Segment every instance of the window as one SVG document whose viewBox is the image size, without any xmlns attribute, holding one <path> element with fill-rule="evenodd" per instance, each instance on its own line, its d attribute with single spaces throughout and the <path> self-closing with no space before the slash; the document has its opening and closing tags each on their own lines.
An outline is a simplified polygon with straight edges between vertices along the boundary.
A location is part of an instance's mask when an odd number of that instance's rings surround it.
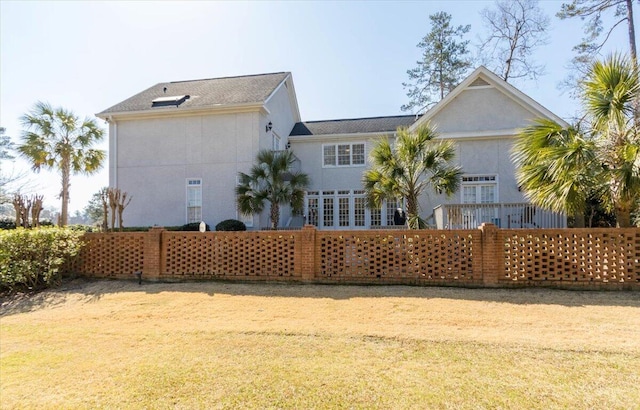
<svg viewBox="0 0 640 410">
<path fill-rule="evenodd" d="M 326 166 L 331 166 L 335 165 L 336 157 L 336 146 L 334 145 L 326 145 L 324 146 L 323 147 L 323 165 Z"/>
<path fill-rule="evenodd" d="M 313 225 L 317 227 L 318 225 L 318 200 L 317 196 L 313 197 L 309 196 L 308 200 L 307 213 L 307 223 Z M 317 191 L 315 194 L 317 195 Z M 308 194 L 311 195 L 311 193 Z"/>
<path fill-rule="evenodd" d="M 305 199 L 305 203 L 307 215 L 307 223 L 323 228 L 336 229 L 364 228 L 371 226 L 393 225 L 393 215 L 399 201 L 383 202 L 382 209 L 367 209 L 365 190 L 329 190 L 327 191 L 307 191 Z"/>
<path fill-rule="evenodd" d="M 323 227 L 332 227 L 334 224 L 334 213 L 333 215 L 334 208 L 334 204 L 333 191 L 330 192 L 330 194 L 326 190 L 323 195 L 331 195 L 331 196 L 323 198 Z"/>
<path fill-rule="evenodd" d="M 382 210 L 380 209 L 372 209 L 370 210 L 371 220 L 371 226 L 381 226 L 382 216 Z"/>
<path fill-rule="evenodd" d="M 497 199 L 498 184 L 496 175 L 470 175 L 462 177 L 462 202 L 466 204 L 477 204 L 496 203 L 498 198 Z"/>
<path fill-rule="evenodd" d="M 323 145 L 323 164 L 325 167 L 340 166 L 350 166 L 365 165 L 365 143 L 355 143 L 353 144 L 331 144 Z"/>
<path fill-rule="evenodd" d="M 357 227 L 365 227 L 365 197 L 354 197 L 354 225 Z"/>
<path fill-rule="evenodd" d="M 400 202 L 396 200 L 388 200 L 386 203 L 386 221 L 388 226 L 393 225 L 395 225 L 394 218 L 394 214 L 397 208 L 401 207 Z"/>
<path fill-rule="evenodd" d="M 339 226 L 344 227 L 348 227 L 350 224 L 350 211 L 349 196 L 340 196 L 338 199 Z M 345 195 L 345 191 L 339 191 L 339 195 Z M 346 195 L 349 195 L 350 191 L 346 191 Z"/>
<path fill-rule="evenodd" d="M 276 133 L 272 131 L 272 150 L 274 151 L 278 151 L 281 149 L 280 146 L 280 138 Z"/>
<path fill-rule="evenodd" d="M 198 222 L 202 221 L 202 179 L 187 179 L 187 223 L 191 223 Z"/>
<path fill-rule="evenodd" d="M 350 165 L 351 160 L 351 156 L 350 145 L 346 144 L 348 145 L 338 145 L 338 165 L 341 166 L 346 166 Z"/>
<path fill-rule="evenodd" d="M 365 163 L 365 155 L 364 144 L 353 144 L 352 148 L 353 152 L 352 157 L 352 164 L 355 165 L 364 165 Z"/>
</svg>

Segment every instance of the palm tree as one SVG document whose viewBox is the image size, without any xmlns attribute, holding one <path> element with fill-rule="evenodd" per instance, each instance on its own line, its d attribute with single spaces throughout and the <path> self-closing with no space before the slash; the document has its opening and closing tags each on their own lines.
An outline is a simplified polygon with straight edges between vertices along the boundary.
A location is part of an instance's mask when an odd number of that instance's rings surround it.
<svg viewBox="0 0 640 410">
<path fill-rule="evenodd" d="M 31 162 L 33 170 L 37 172 L 42 168 L 59 170 L 62 184 L 60 196 L 62 202 L 59 226 L 66 226 L 68 219 L 68 213 L 70 178 L 72 174 L 82 173 L 89 175 L 98 171 L 101 167 L 106 156 L 105 151 L 92 148 L 94 144 L 102 140 L 104 131 L 91 119 L 86 119 L 81 122 L 74 113 L 63 108 L 53 108 L 47 103 L 37 102 L 30 112 L 21 117 L 22 124 L 27 130 L 22 133 L 22 144 L 17 147 L 18 152 Z"/>
<path fill-rule="evenodd" d="M 370 153 L 371 168 L 366 171 L 363 176 L 363 184 L 366 194 L 368 206 L 372 208 L 380 208 L 384 199 L 388 200 L 405 198 L 410 229 L 416 229 L 424 227 L 425 223 L 419 216 L 419 198 L 425 189 L 430 186 L 438 193 L 445 193 L 449 196 L 459 189 L 462 170 L 450 164 L 455 154 L 455 145 L 449 141 L 435 141 L 438 135 L 429 123 L 412 132 L 405 128 L 399 128 L 393 146 L 386 137 L 379 140 Z"/>
<path fill-rule="evenodd" d="M 576 215 L 576 221 L 582 221 L 588 200 L 599 184 L 598 180 L 602 178 L 602 168 L 596 155 L 596 145 L 594 140 L 583 135 L 578 129 L 573 127 L 565 128 L 553 121 L 545 119 L 537 119 L 534 124 L 521 131 L 514 145 L 512 158 L 516 164 L 516 178 L 525 195 L 534 205 L 557 212 Z"/>
<path fill-rule="evenodd" d="M 239 212 L 250 215 L 263 212 L 266 202 L 270 202 L 270 220 L 272 229 L 277 229 L 280 216 L 280 205 L 289 204 L 294 212 L 299 212 L 303 209 L 305 190 L 310 181 L 306 174 L 291 171 L 296 158 L 290 150 L 280 151 L 261 150 L 257 155 L 256 163 L 251 169 L 249 174 L 239 173 L 239 184 L 235 190 Z"/>
<path fill-rule="evenodd" d="M 603 198 L 605 206 L 615 213 L 618 226 L 623 227 L 631 226 L 631 214 L 640 199 L 640 114 L 639 110 L 640 96 L 640 81 L 638 68 L 628 59 L 618 54 L 610 56 L 605 62 L 596 61 L 592 66 L 584 85 L 584 96 L 587 112 L 592 119 L 593 127 L 598 136 L 600 158 L 604 167 L 608 172 L 605 194 Z"/>
<path fill-rule="evenodd" d="M 640 96 L 640 82 L 637 69 L 630 60 L 614 54 L 604 62 L 596 61 L 590 68 L 582 92 L 588 124 L 585 131 L 573 127 L 565 128 L 552 121 L 541 120 L 522 130 L 514 147 L 513 156 L 517 169 L 517 178 L 526 195 L 533 203 L 551 210 L 578 214 L 584 211 L 589 196 L 598 198 L 605 208 L 615 213 L 617 226 L 622 227 L 631 226 L 631 213 L 640 200 L 640 144 L 638 103 Z"/>
</svg>

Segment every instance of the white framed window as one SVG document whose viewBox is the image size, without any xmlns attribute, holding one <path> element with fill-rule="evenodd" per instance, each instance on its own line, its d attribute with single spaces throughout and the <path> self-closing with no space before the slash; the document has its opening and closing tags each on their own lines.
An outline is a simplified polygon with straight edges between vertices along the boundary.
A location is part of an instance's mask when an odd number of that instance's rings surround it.
<svg viewBox="0 0 640 410">
<path fill-rule="evenodd" d="M 281 140 L 279 136 L 273 131 L 272 132 L 272 149 L 273 151 L 277 151 L 281 150 Z"/>
<path fill-rule="evenodd" d="M 307 213 L 306 211 L 307 219 L 307 223 L 313 225 L 317 227 L 318 225 L 318 221 L 319 199 L 317 191 L 308 191 L 307 194 Z"/>
<path fill-rule="evenodd" d="M 323 167 L 332 167 L 361 166 L 365 165 L 365 143 L 361 142 L 362 143 L 349 143 L 327 144 L 323 144 Z"/>
<path fill-rule="evenodd" d="M 462 203 L 467 204 L 481 204 L 494 203 L 498 202 L 498 179 L 497 175 L 466 175 L 462 177 L 461 191 L 462 195 Z"/>
<path fill-rule="evenodd" d="M 366 200 L 365 190 L 341 190 L 307 191 L 305 198 L 305 209 L 308 223 L 321 228 L 332 229 L 360 229 L 369 227 L 394 225 L 393 216 L 401 201 L 384 201 L 381 209 L 367 209 Z"/>
<path fill-rule="evenodd" d="M 196 178 L 191 178 L 186 180 L 186 223 L 193 223 L 202 221 L 202 179 Z"/>
<path fill-rule="evenodd" d="M 322 203 L 323 219 L 322 217 L 324 227 L 330 227 L 334 226 L 334 191 L 323 191 L 323 199 Z"/>
<path fill-rule="evenodd" d="M 336 160 L 336 146 L 334 145 L 324 145 L 323 148 L 323 166 L 335 166 Z"/>
</svg>

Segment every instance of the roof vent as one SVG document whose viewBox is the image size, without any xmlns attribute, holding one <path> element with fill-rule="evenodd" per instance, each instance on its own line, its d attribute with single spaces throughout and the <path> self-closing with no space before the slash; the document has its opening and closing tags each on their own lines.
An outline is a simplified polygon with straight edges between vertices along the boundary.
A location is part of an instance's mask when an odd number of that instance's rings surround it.
<svg viewBox="0 0 640 410">
<path fill-rule="evenodd" d="M 183 103 L 191 97 L 188 95 L 181 95 L 177 96 L 173 96 L 161 97 L 152 100 L 152 107 L 175 106 L 177 107 Z"/>
<path fill-rule="evenodd" d="M 481 78 L 478 78 L 470 84 L 469 87 L 474 87 L 487 86 L 491 85 L 488 82 Z"/>
</svg>

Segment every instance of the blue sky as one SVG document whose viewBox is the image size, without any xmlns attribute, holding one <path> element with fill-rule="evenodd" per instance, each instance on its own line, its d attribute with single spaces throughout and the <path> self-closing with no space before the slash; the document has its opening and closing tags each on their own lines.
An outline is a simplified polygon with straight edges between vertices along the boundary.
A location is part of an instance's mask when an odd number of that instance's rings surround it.
<svg viewBox="0 0 640 410">
<path fill-rule="evenodd" d="M 416 45 L 429 30 L 429 15 L 442 10 L 452 14 L 454 24 L 471 24 L 470 41 L 476 42 L 483 29 L 479 12 L 493 1 L 441 1 L 241 2 L 186 1 L 182 2 L 84 1 L 12 1 L 0 0 L 0 124 L 16 142 L 21 132 L 19 117 L 40 100 L 72 110 L 82 117 L 91 116 L 159 82 L 285 71 L 292 72 L 303 120 L 350 118 L 401 114 L 400 107 L 408 99 L 401 83 L 407 81 L 406 70 L 414 67 L 421 54 Z M 567 74 L 566 66 L 572 55 L 571 47 L 583 37 L 581 21 L 561 21 L 554 17 L 563 1 L 543 0 L 539 4 L 550 17 L 549 44 L 537 52 L 536 60 L 546 65 L 546 74 L 537 81 L 514 82 L 515 86 L 564 119 L 573 116 L 579 107 L 569 96 L 558 89 L 558 84 Z M 108 184 L 106 166 L 97 176 L 72 178 L 71 211 L 82 209 L 95 191 Z M 57 196 L 60 186 L 57 175 L 48 171 L 33 176 L 37 193 L 44 193 L 46 205 L 60 208 Z M 607 50 L 627 51 L 626 27 L 621 26 L 608 42 Z M 1 169 L 29 167 L 19 160 L 12 164 L 4 163 Z"/>
</svg>

